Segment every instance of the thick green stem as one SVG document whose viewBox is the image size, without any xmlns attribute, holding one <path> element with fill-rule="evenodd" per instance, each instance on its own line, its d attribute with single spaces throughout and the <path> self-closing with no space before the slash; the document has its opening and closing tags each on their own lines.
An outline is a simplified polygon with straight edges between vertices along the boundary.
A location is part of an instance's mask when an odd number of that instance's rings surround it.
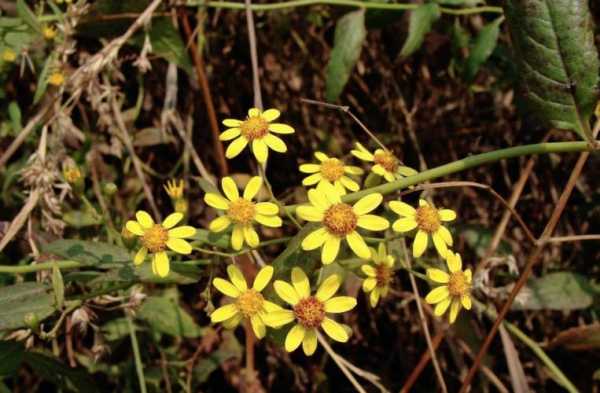
<svg viewBox="0 0 600 393">
<path fill-rule="evenodd" d="M 21 266 L 5 265 L 0 265 L 0 273 L 21 274 L 30 273 L 39 271 L 52 269 L 56 265 L 60 270 L 67 269 L 71 269 L 81 267 L 86 265 L 79 262 L 68 260 L 61 260 L 59 261 L 54 261 L 34 264 Z"/>
</svg>

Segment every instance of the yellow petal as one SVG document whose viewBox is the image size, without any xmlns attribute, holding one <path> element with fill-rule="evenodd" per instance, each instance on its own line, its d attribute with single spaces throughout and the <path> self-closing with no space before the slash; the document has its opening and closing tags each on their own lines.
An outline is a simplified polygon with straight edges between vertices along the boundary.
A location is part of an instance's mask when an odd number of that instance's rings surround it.
<svg viewBox="0 0 600 393">
<path fill-rule="evenodd" d="M 472 306 L 472 302 L 470 296 L 466 294 L 461 297 L 461 303 L 464 308 L 468 310 L 470 310 Z"/>
<path fill-rule="evenodd" d="M 283 140 L 280 138 L 272 134 L 269 134 L 265 135 L 264 140 L 265 144 L 271 149 L 275 151 L 280 153 L 284 153 L 287 152 L 287 147 Z"/>
<path fill-rule="evenodd" d="M 302 184 L 305 186 L 311 186 L 315 184 L 316 184 L 322 180 L 322 175 L 319 173 L 315 173 L 306 177 L 302 180 Z"/>
<path fill-rule="evenodd" d="M 355 176 L 361 175 L 364 173 L 363 169 L 359 168 L 361 167 L 353 166 L 344 166 L 344 172 L 351 175 L 357 175 Z"/>
<path fill-rule="evenodd" d="M 213 281 L 213 285 L 222 293 L 227 296 L 234 297 L 232 298 L 237 298 L 241 293 L 242 292 L 231 283 L 221 278 L 215 278 Z"/>
<path fill-rule="evenodd" d="M 372 171 L 376 174 L 380 176 L 384 176 L 388 173 L 385 168 L 378 164 L 377 164 L 372 167 Z"/>
<path fill-rule="evenodd" d="M 254 333 L 258 339 L 260 339 L 264 337 L 266 333 L 266 329 L 265 325 L 259 316 L 260 315 L 254 315 L 250 318 L 250 322 Z"/>
<path fill-rule="evenodd" d="M 243 123 L 241 120 L 233 119 L 226 119 L 222 121 L 223 122 L 221 123 L 227 127 L 238 127 Z"/>
<path fill-rule="evenodd" d="M 286 124 L 278 123 L 272 123 L 271 125 L 270 123 L 268 130 L 275 133 L 284 134 L 290 134 L 294 133 L 294 129 L 290 126 Z"/>
<path fill-rule="evenodd" d="M 257 274 L 254 281 L 253 285 L 253 289 L 260 292 L 267 286 L 273 275 L 274 269 L 272 266 L 264 266 Z"/>
<path fill-rule="evenodd" d="M 450 296 L 449 293 L 448 287 L 444 285 L 445 286 L 440 286 L 435 288 L 429 292 L 425 299 L 426 302 L 430 304 L 436 304 L 446 299 Z"/>
<path fill-rule="evenodd" d="M 359 191 L 360 187 L 357 183 L 348 177 L 346 176 L 342 176 L 339 180 L 344 187 L 354 192 Z"/>
<path fill-rule="evenodd" d="M 303 205 L 297 207 L 296 211 L 296 215 L 300 218 L 312 222 L 321 222 L 324 217 L 324 212 L 312 206 Z"/>
<path fill-rule="evenodd" d="M 230 128 L 226 130 L 220 134 L 219 139 L 222 141 L 228 141 L 233 139 L 239 137 L 241 133 L 241 129 L 238 127 L 234 127 L 236 128 Z"/>
<path fill-rule="evenodd" d="M 349 338 L 348 334 L 342 325 L 327 317 L 326 316 L 321 324 L 321 326 L 327 335 L 334 340 L 340 342 L 347 342 Z"/>
<path fill-rule="evenodd" d="M 329 159 L 329 158 L 325 153 L 318 151 L 314 153 L 314 155 L 317 159 L 318 160 L 322 162 Z"/>
<path fill-rule="evenodd" d="M 279 207 L 275 203 L 267 202 L 263 202 L 255 204 L 256 211 L 258 214 L 265 215 L 275 215 L 279 213 Z"/>
<path fill-rule="evenodd" d="M 219 195 L 214 193 L 207 193 L 204 197 L 204 201 L 210 206 L 217 209 L 222 210 L 227 210 L 229 207 L 230 202 L 226 199 Z"/>
<path fill-rule="evenodd" d="M 421 230 L 420 229 L 417 233 L 413 242 L 413 257 L 417 258 L 421 256 L 423 254 L 427 247 L 428 243 L 428 234 L 425 232 Z"/>
<path fill-rule="evenodd" d="M 318 340 L 317 339 L 316 330 L 314 329 L 307 329 L 302 344 L 305 355 L 309 356 L 313 355 L 317 347 Z"/>
<path fill-rule="evenodd" d="M 227 270 L 228 277 L 229 277 L 231 282 L 238 290 L 242 292 L 247 290 L 247 283 L 241 271 L 234 265 L 228 265 Z"/>
<path fill-rule="evenodd" d="M 243 226 L 239 225 L 235 225 L 232 232 L 231 239 L 231 244 L 233 249 L 238 251 L 242 248 L 244 240 L 244 237 Z"/>
<path fill-rule="evenodd" d="M 263 300 L 263 308 L 266 313 L 268 313 L 276 311 L 283 311 L 284 309 L 280 306 L 279 305 L 274 303 L 267 300 Z"/>
<path fill-rule="evenodd" d="M 468 283 L 471 283 L 472 281 L 472 273 L 471 269 L 466 269 L 463 273 Z"/>
<path fill-rule="evenodd" d="M 312 232 L 303 239 L 301 246 L 303 250 L 313 250 L 321 247 L 327 238 L 327 230 L 323 227 L 322 227 Z"/>
<path fill-rule="evenodd" d="M 415 169 L 405 166 L 400 166 L 397 168 L 397 172 L 401 175 L 405 177 L 413 176 L 419 173 Z"/>
<path fill-rule="evenodd" d="M 240 154 L 241 151 L 245 148 L 248 143 L 248 140 L 242 136 L 240 136 L 228 145 L 228 146 L 225 153 L 226 157 L 229 159 L 233 158 Z"/>
<path fill-rule="evenodd" d="M 262 186 L 263 182 L 262 178 L 259 176 L 253 176 L 249 181 L 244 189 L 243 198 L 247 200 L 252 200 L 256 195 L 259 191 Z"/>
<path fill-rule="evenodd" d="M 329 264 L 333 262 L 336 258 L 338 254 L 340 246 L 341 240 L 339 237 L 331 235 L 327 237 L 323 245 L 321 256 L 322 264 Z"/>
<path fill-rule="evenodd" d="M 174 228 L 168 231 L 168 234 L 169 238 L 188 238 L 193 237 L 196 233 L 196 228 L 195 228 L 191 226 L 179 226 L 181 227 Z"/>
<path fill-rule="evenodd" d="M 364 229 L 374 231 L 378 231 L 385 230 L 389 227 L 389 223 L 385 218 L 374 215 L 369 214 L 365 214 L 358 217 L 357 226 Z"/>
<path fill-rule="evenodd" d="M 329 207 L 330 205 L 341 203 L 341 195 L 339 191 L 332 185 L 328 182 L 320 182 L 316 189 L 316 192 L 324 196 L 327 199 Z"/>
<path fill-rule="evenodd" d="M 462 268 L 462 259 L 459 253 L 448 252 L 446 258 L 447 265 L 450 272 L 454 273 L 460 271 Z"/>
<path fill-rule="evenodd" d="M 182 239 L 176 238 L 169 238 L 166 243 L 167 247 L 173 251 L 177 252 L 177 253 L 186 255 L 191 254 L 192 250 L 192 246 L 186 241 Z"/>
<path fill-rule="evenodd" d="M 343 196 L 347 194 L 346 190 L 340 181 L 338 180 L 339 181 L 335 181 L 333 185 L 338 195 Z M 327 180 L 323 179 L 322 182 L 326 182 L 330 183 Z"/>
<path fill-rule="evenodd" d="M 136 218 L 138 222 L 141 226 L 142 228 L 147 229 L 151 228 L 154 224 L 154 221 L 151 216 L 147 212 L 143 211 L 137 211 L 136 214 Z"/>
<path fill-rule="evenodd" d="M 450 324 L 454 323 L 456 319 L 461 307 L 461 303 L 460 300 L 456 299 L 452 301 L 450 308 L 449 318 L 449 322 Z"/>
<path fill-rule="evenodd" d="M 389 204 L 390 209 L 396 213 L 397 214 L 404 217 L 414 217 L 416 213 L 416 211 L 413 207 L 408 204 L 404 202 L 398 201 L 391 201 Z"/>
<path fill-rule="evenodd" d="M 290 330 L 287 335 L 285 341 L 285 348 L 287 352 L 291 352 L 298 348 L 305 336 L 306 330 L 302 325 L 296 324 Z"/>
<path fill-rule="evenodd" d="M 261 164 L 266 162 L 268 158 L 268 148 L 264 141 L 260 139 L 255 139 L 252 143 L 252 149 L 253 153 L 257 160 Z"/>
<path fill-rule="evenodd" d="M 433 282 L 445 284 L 449 282 L 449 275 L 445 272 L 441 270 L 434 268 L 430 268 L 426 270 L 427 277 Z"/>
<path fill-rule="evenodd" d="M 334 274 L 326 278 L 319 287 L 315 296 L 320 301 L 324 302 L 331 298 L 335 294 L 339 288 L 341 284 L 341 280 L 340 275 Z"/>
<path fill-rule="evenodd" d="M 308 191 L 308 198 L 311 204 L 317 209 L 322 212 L 326 211 L 331 205 L 331 204 L 327 198 L 316 189 L 312 189 Z"/>
<path fill-rule="evenodd" d="M 395 175 L 391 173 L 386 171 L 383 175 L 384 179 L 388 182 L 392 182 L 396 180 L 396 176 Z"/>
<path fill-rule="evenodd" d="M 232 317 L 222 322 L 222 326 L 227 329 L 232 329 L 236 328 L 243 318 L 242 314 L 238 312 Z"/>
<path fill-rule="evenodd" d="M 440 226 L 437 231 L 438 235 L 442 238 L 447 245 L 451 246 L 453 245 L 453 241 L 452 236 L 450 232 L 446 227 L 442 226 Z"/>
<path fill-rule="evenodd" d="M 419 199 L 419 206 L 423 207 L 424 206 L 431 206 L 427 201 L 423 199 Z"/>
<path fill-rule="evenodd" d="M 434 315 L 438 316 L 438 317 L 444 314 L 444 313 L 448 308 L 450 304 L 451 300 L 450 298 L 446 298 L 446 299 L 438 303 L 437 304 L 434 309 Z"/>
<path fill-rule="evenodd" d="M 374 160 L 374 156 L 369 151 L 369 150 L 364 147 L 360 142 L 355 142 L 356 150 L 352 150 L 351 153 L 361 160 L 369 161 L 373 161 Z"/>
<path fill-rule="evenodd" d="M 154 255 L 153 262 L 155 271 L 159 277 L 164 277 L 168 276 L 170 268 L 169 260 L 166 252 L 159 252 Z"/>
<path fill-rule="evenodd" d="M 441 220 L 446 222 L 455 220 L 457 216 L 455 211 L 448 209 L 441 209 L 437 211 Z"/>
<path fill-rule="evenodd" d="M 442 258 L 445 258 L 447 253 L 448 253 L 448 249 L 446 244 L 442 238 L 437 231 L 431 235 L 435 247 L 439 254 Z"/>
<path fill-rule="evenodd" d="M 141 247 L 143 248 L 140 248 L 134 257 L 134 263 L 135 265 L 139 265 L 143 263 L 146 257 L 148 250 L 146 247 Z"/>
<path fill-rule="evenodd" d="M 377 283 L 377 281 L 375 278 L 369 277 L 363 281 L 362 287 L 364 292 L 368 292 L 372 291 L 375 287 Z"/>
<path fill-rule="evenodd" d="M 268 215 L 256 214 L 254 218 L 255 218 L 256 221 L 265 226 L 272 227 L 281 227 L 282 225 L 282 219 L 278 216 Z"/>
<path fill-rule="evenodd" d="M 273 285 L 276 292 L 280 298 L 289 304 L 293 306 L 299 302 L 300 298 L 298 294 L 294 288 L 288 283 L 281 280 L 276 280 Z"/>
<path fill-rule="evenodd" d="M 268 122 L 271 122 L 277 119 L 280 115 L 280 111 L 276 109 L 268 109 L 262 113 L 261 117 Z"/>
<path fill-rule="evenodd" d="M 183 214 L 181 213 L 176 212 L 169 215 L 168 215 L 166 219 L 162 222 L 162 227 L 166 229 L 170 229 L 172 228 L 180 222 L 183 218 Z"/>
<path fill-rule="evenodd" d="M 381 295 L 379 288 L 376 288 L 372 291 L 371 292 L 369 297 L 369 301 L 372 308 L 376 307 Z"/>
<path fill-rule="evenodd" d="M 369 213 L 377 208 L 381 203 L 383 199 L 382 195 L 378 193 L 373 193 L 375 194 L 370 194 L 362 198 L 354 204 L 353 209 L 354 213 L 358 215 L 363 215 Z"/>
<path fill-rule="evenodd" d="M 216 218 L 210 222 L 209 226 L 209 230 L 213 232 L 220 232 L 226 229 L 230 226 L 231 222 L 232 221 L 228 218 L 229 217 L 225 215 Z"/>
<path fill-rule="evenodd" d="M 211 314 L 211 322 L 216 323 L 224 321 L 229 319 L 236 315 L 239 312 L 235 304 L 228 304 L 218 308 Z"/>
<path fill-rule="evenodd" d="M 273 311 L 266 314 L 262 317 L 263 321 L 266 325 L 270 327 L 277 328 L 287 324 L 295 320 L 295 315 L 293 311 L 289 310 L 283 310 Z"/>
<path fill-rule="evenodd" d="M 397 220 L 393 223 L 392 228 L 394 231 L 399 232 L 401 233 L 410 231 L 417 227 L 418 224 L 416 220 L 412 217 L 404 217 Z"/>
<path fill-rule="evenodd" d="M 337 296 L 339 297 L 334 297 L 327 300 L 324 304 L 326 312 L 331 313 L 341 313 L 346 312 L 352 309 L 356 306 L 357 302 L 355 298 L 350 296 Z"/>
<path fill-rule="evenodd" d="M 221 181 L 221 186 L 226 197 L 231 201 L 235 201 L 240 198 L 239 197 L 239 192 L 237 187 L 234 181 L 231 177 L 224 177 Z"/>
<path fill-rule="evenodd" d="M 346 240 L 348 244 L 352 250 L 359 258 L 366 259 L 370 258 L 370 253 L 369 249 L 361 235 L 354 231 L 347 235 L 346 236 Z"/>
<path fill-rule="evenodd" d="M 310 284 L 308 278 L 302 269 L 297 267 L 293 267 L 291 275 L 292 284 L 300 298 L 306 298 L 310 296 Z"/>
<path fill-rule="evenodd" d="M 131 220 L 126 222 L 126 229 L 130 232 L 138 236 L 142 236 L 144 235 L 144 231 L 140 224 L 136 221 Z"/>
<path fill-rule="evenodd" d="M 257 233 L 254 229 L 253 227 L 248 225 L 243 227 L 244 238 L 247 244 L 252 248 L 256 248 L 259 244 L 260 242 L 259 237 Z"/>
<path fill-rule="evenodd" d="M 310 174 L 320 172 L 321 168 L 321 166 L 317 164 L 303 164 L 299 166 L 300 173 L 301 172 Z"/>
</svg>

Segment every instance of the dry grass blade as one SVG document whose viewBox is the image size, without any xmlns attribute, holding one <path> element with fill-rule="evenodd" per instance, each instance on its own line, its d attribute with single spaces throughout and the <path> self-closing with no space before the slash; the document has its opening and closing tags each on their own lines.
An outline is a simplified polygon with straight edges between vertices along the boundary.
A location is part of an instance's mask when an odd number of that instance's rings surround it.
<svg viewBox="0 0 600 393">
<path fill-rule="evenodd" d="M 514 393 L 529 393 L 530 391 L 526 378 L 523 367 L 513 341 L 503 324 L 499 329 L 501 339 L 507 364 L 509 370 L 512 387 Z"/>
</svg>

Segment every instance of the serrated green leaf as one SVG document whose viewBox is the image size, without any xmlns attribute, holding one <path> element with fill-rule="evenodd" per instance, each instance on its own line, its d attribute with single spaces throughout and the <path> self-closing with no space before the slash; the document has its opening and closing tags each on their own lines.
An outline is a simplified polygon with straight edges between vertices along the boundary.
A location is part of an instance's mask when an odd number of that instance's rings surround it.
<svg viewBox="0 0 600 393">
<path fill-rule="evenodd" d="M 26 326 L 26 317 L 33 316 L 40 321 L 53 314 L 55 310 L 55 300 L 50 288 L 46 285 L 32 282 L 26 282 L 0 288 L 0 330 L 6 330 L 15 329 Z"/>
<path fill-rule="evenodd" d="M 8 341 L 0 341 L 0 376 L 6 376 L 14 374 L 19 368 L 23 358 L 24 351 L 24 347 L 20 342 Z"/>
<path fill-rule="evenodd" d="M 335 101 L 339 97 L 351 75 L 353 69 L 360 56 L 362 46 L 366 37 L 365 18 L 365 14 L 364 10 L 357 10 L 347 14 L 338 20 L 335 31 L 333 48 L 331 52 L 331 56 L 326 69 L 326 100 L 331 102 Z"/>
<path fill-rule="evenodd" d="M 594 29 L 592 16 L 589 10 L 587 1 L 559 0 L 507 0 L 505 8 L 506 17 L 510 28 L 516 60 L 519 66 L 523 89 L 531 110 L 536 116 L 558 128 L 573 130 L 583 138 L 592 141 L 589 121 L 598 97 L 598 82 L 600 65 L 597 50 L 594 44 Z"/>
<path fill-rule="evenodd" d="M 63 239 L 48 244 L 43 247 L 44 252 L 56 255 L 60 257 L 91 265 L 108 264 L 119 264 L 132 262 L 132 257 L 127 249 L 101 242 L 70 239 Z"/>
<path fill-rule="evenodd" d="M 540 278 L 531 279 L 526 285 L 518 294 L 512 306 L 512 310 L 570 310 L 583 309 L 589 307 L 594 302 L 594 290 L 586 278 L 581 275 L 569 272 L 554 272 L 546 275 Z"/>
<path fill-rule="evenodd" d="M 440 7 L 434 3 L 426 3 L 411 11 L 409 23 L 409 31 L 407 39 L 403 46 L 399 55 L 400 58 L 408 57 L 413 53 L 420 48 L 426 35 L 431 30 L 433 23 L 441 16 Z"/>
<path fill-rule="evenodd" d="M 174 299 L 165 297 L 149 297 L 144 302 L 137 314 L 138 318 L 148 323 L 153 330 L 176 337 L 181 336 L 191 338 L 202 336 L 203 330 L 185 310 L 179 306 Z"/>
<path fill-rule="evenodd" d="M 481 66 L 485 63 L 492 53 L 497 44 L 500 29 L 500 25 L 505 18 L 501 17 L 483 27 L 475 40 L 474 44 L 466 61 L 465 74 L 465 79 L 468 81 L 472 81 Z"/>
</svg>

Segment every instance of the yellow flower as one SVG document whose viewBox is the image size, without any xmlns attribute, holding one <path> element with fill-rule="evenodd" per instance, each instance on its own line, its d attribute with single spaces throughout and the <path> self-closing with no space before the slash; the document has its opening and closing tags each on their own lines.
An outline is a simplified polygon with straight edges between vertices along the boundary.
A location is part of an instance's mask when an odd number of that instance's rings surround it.
<svg viewBox="0 0 600 393">
<path fill-rule="evenodd" d="M 418 227 L 417 233 L 413 242 L 413 255 L 415 258 L 421 256 L 427 248 L 429 235 L 431 236 L 435 247 L 442 258 L 445 258 L 448 246 L 452 246 L 453 242 L 451 234 L 447 228 L 442 225 L 442 222 L 448 222 L 456 219 L 456 214 L 453 210 L 447 209 L 437 209 L 421 198 L 417 209 L 401 201 L 390 201 L 389 208 L 402 217 L 393 223 L 392 229 L 397 232 L 408 232 Z"/>
<path fill-rule="evenodd" d="M 45 39 L 50 40 L 54 39 L 56 37 L 57 33 L 56 29 L 53 27 L 48 25 L 44 25 L 42 29 L 42 33 Z"/>
<path fill-rule="evenodd" d="M 2 55 L 2 59 L 7 62 L 13 62 L 15 61 L 17 56 L 14 50 L 10 48 L 7 48 L 3 50 Z"/>
<path fill-rule="evenodd" d="M 183 197 L 184 187 L 185 189 L 185 184 L 184 180 L 180 180 L 178 181 L 174 179 L 170 179 L 172 180 L 167 181 L 166 185 L 163 185 L 164 188 L 168 195 L 173 199 L 179 199 Z"/>
<path fill-rule="evenodd" d="M 393 256 L 387 254 L 385 246 L 383 242 L 380 242 L 377 251 L 370 247 L 371 255 L 371 262 L 362 265 L 361 269 L 367 277 L 363 282 L 362 287 L 365 293 L 370 293 L 370 303 L 372 307 L 376 306 L 380 297 L 386 297 L 389 290 L 390 284 L 393 279 L 394 271 L 394 266 L 395 260 Z"/>
<path fill-rule="evenodd" d="M 264 321 L 267 326 L 277 328 L 295 321 L 296 323 L 287 334 L 285 341 L 285 350 L 291 353 L 302 344 L 304 353 L 309 356 L 315 352 L 317 345 L 317 328 L 321 327 L 329 337 L 338 342 L 348 342 L 350 327 L 339 323 L 328 317 L 326 313 L 342 313 L 353 309 L 356 305 L 356 299 L 348 296 L 341 296 L 333 297 L 341 285 L 341 278 L 337 275 L 331 275 L 321 284 L 315 295 L 311 295 L 310 282 L 301 268 L 293 267 L 291 277 L 291 284 L 280 280 L 274 281 L 274 288 L 279 297 L 292 306 L 293 310 L 282 310 L 270 312 L 264 317 Z"/>
<path fill-rule="evenodd" d="M 416 170 L 406 166 L 400 165 L 400 162 L 395 155 L 388 151 L 384 151 L 383 149 L 378 149 L 373 153 L 369 152 L 363 145 L 357 142 L 355 145 L 357 149 L 350 151 L 354 156 L 364 161 L 371 162 L 375 164 L 372 168 L 373 172 L 378 175 L 384 177 L 387 182 L 392 182 L 401 178 L 411 176 L 418 174 Z"/>
<path fill-rule="evenodd" d="M 160 224 L 155 223 L 151 216 L 146 211 L 138 211 L 136 214 L 136 221 L 131 220 L 126 223 L 126 229 L 132 233 L 141 237 L 142 248 L 136 254 L 134 258 L 135 265 L 139 265 L 143 263 L 148 252 L 152 253 L 152 269 L 153 273 L 161 277 L 166 277 L 170 271 L 169 259 L 165 250 L 168 248 L 177 253 L 186 255 L 192 253 L 192 248 L 190 244 L 182 239 L 191 237 L 195 235 L 196 229 L 190 226 L 182 226 L 174 228 L 183 218 L 183 214 L 179 213 L 172 213 Z"/>
<path fill-rule="evenodd" d="M 320 164 L 302 164 L 299 168 L 301 172 L 311 174 L 303 180 L 302 184 L 306 186 L 317 184 L 327 183 L 332 184 L 341 195 L 346 195 L 346 189 L 355 192 L 359 190 L 359 185 L 345 174 L 356 175 L 360 175 L 364 173 L 360 167 L 344 165 L 344 162 L 336 158 L 331 158 L 321 152 L 316 152 L 315 156 L 320 162 Z"/>
<path fill-rule="evenodd" d="M 251 288 L 248 288 L 247 283 L 243 275 L 238 268 L 233 265 L 229 265 L 227 271 L 230 281 L 225 280 L 221 278 L 215 278 L 212 283 L 220 292 L 227 296 L 234 298 L 235 302 L 221 307 L 215 310 L 211 315 L 211 322 L 214 323 L 222 322 L 226 328 L 235 328 L 239 323 L 243 319 L 249 320 L 255 334 L 259 339 L 265 336 L 266 329 L 263 319 L 266 313 L 281 310 L 281 307 L 264 299 L 260 292 L 267 286 L 272 277 L 274 269 L 270 266 L 263 267 L 258 273 Z"/>
<path fill-rule="evenodd" d="M 68 183 L 73 184 L 80 180 L 82 176 L 81 172 L 78 167 L 74 166 L 67 166 L 63 168 L 63 176 Z"/>
<path fill-rule="evenodd" d="M 449 251 L 447 254 L 446 261 L 449 272 L 449 274 L 439 269 L 433 268 L 427 269 L 426 273 L 428 278 L 435 283 L 442 284 L 431 290 L 425 299 L 427 303 L 436 305 L 434 309 L 434 315 L 441 316 L 450 306 L 449 320 L 450 324 L 454 322 L 462 306 L 466 309 L 470 311 L 472 304 L 470 292 L 472 281 L 472 273 L 470 269 L 462 270 L 462 260 L 460 254 Z"/>
<path fill-rule="evenodd" d="M 361 258 L 368 259 L 371 255 L 369 249 L 364 240 L 357 230 L 359 228 L 374 231 L 386 230 L 389 226 L 389 222 L 384 218 L 374 215 L 368 214 L 379 206 L 384 198 L 378 193 L 373 193 L 362 198 L 352 206 L 342 202 L 339 194 L 333 186 L 327 183 L 323 183 L 307 192 L 310 205 L 303 205 L 298 207 L 296 212 L 299 217 L 309 222 L 320 222 L 322 226 L 308 235 L 301 244 L 303 250 L 313 250 L 322 246 L 321 259 L 324 265 L 332 263 L 338 255 L 341 241 L 345 239 L 354 253 Z"/>
<path fill-rule="evenodd" d="M 226 119 L 222 122 L 227 128 L 220 136 L 220 140 L 225 141 L 234 140 L 229 145 L 226 151 L 226 157 L 230 159 L 236 156 L 251 142 L 253 154 L 260 163 L 264 163 L 267 161 L 269 148 L 280 153 L 286 153 L 287 147 L 281 139 L 271 133 L 288 134 L 294 133 L 294 129 L 288 125 L 280 123 L 271 123 L 280 116 L 280 112 L 275 109 L 269 109 L 263 112 L 256 108 L 251 108 L 248 112 L 248 116 L 246 120 Z"/>
<path fill-rule="evenodd" d="M 64 83 L 65 79 L 63 74 L 60 72 L 53 72 L 48 78 L 48 83 L 55 86 L 60 86 Z"/>
<path fill-rule="evenodd" d="M 279 227 L 283 224 L 281 218 L 278 216 L 279 208 L 276 204 L 269 202 L 254 203 L 252 200 L 259 191 L 262 185 L 262 178 L 257 176 L 250 179 L 244 190 L 243 195 L 240 197 L 237 187 L 231 177 L 222 178 L 221 185 L 224 193 L 227 199 L 220 195 L 215 193 L 207 193 L 203 199 L 209 206 L 226 212 L 226 214 L 215 219 L 209 224 L 210 231 L 217 232 L 223 231 L 233 224 L 233 230 L 231 238 L 231 245 L 236 250 L 240 250 L 244 242 L 253 248 L 258 246 L 259 242 L 259 237 L 252 224 L 256 221 L 261 224 L 270 227 Z"/>
</svg>

